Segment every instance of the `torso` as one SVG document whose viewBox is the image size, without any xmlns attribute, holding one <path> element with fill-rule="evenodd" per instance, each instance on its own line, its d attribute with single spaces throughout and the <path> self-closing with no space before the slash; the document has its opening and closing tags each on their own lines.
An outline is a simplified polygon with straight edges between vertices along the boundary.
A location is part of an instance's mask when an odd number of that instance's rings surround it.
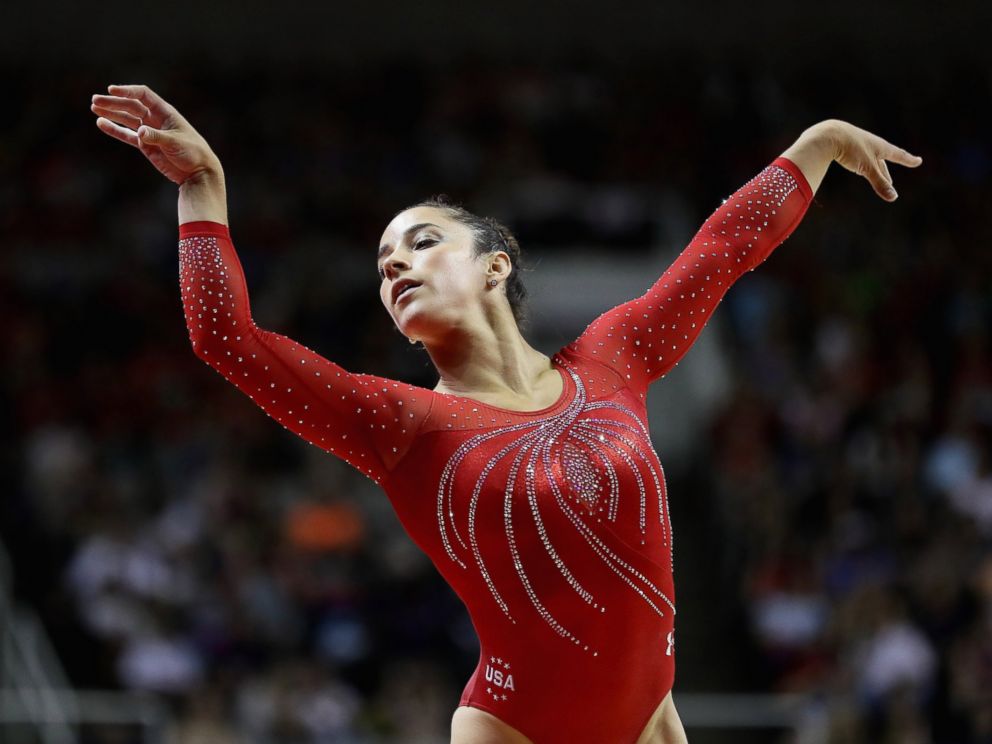
<svg viewBox="0 0 992 744">
<path fill-rule="evenodd" d="M 383 486 L 403 525 L 468 608 L 480 640 L 480 662 L 463 691 L 453 723 L 458 744 L 543 744 L 555 741 L 596 744 L 606 741 L 649 744 L 679 742 L 678 738 L 642 738 L 642 731 L 655 729 L 674 676 L 674 595 L 671 570 L 671 534 L 662 469 L 650 442 L 644 398 L 613 368 L 567 349 L 556 355 L 554 371 L 524 406 L 505 397 L 492 403 L 455 394 L 437 394 L 410 450 L 395 465 Z M 466 736 L 456 732 L 464 725 L 472 727 Z"/>
</svg>

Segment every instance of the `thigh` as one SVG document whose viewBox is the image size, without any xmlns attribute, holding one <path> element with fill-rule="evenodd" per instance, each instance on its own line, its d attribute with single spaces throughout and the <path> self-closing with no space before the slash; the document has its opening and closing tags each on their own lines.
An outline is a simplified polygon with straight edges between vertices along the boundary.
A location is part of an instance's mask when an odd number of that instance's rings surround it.
<svg viewBox="0 0 992 744">
<path fill-rule="evenodd" d="M 459 706 L 452 717 L 451 744 L 532 744 L 529 739 L 495 716 L 480 709 L 467 706 Z"/>
<path fill-rule="evenodd" d="M 658 707 L 638 739 L 637 744 L 687 744 L 687 738 L 681 721 L 675 707 L 671 691 L 658 706 Z"/>
</svg>

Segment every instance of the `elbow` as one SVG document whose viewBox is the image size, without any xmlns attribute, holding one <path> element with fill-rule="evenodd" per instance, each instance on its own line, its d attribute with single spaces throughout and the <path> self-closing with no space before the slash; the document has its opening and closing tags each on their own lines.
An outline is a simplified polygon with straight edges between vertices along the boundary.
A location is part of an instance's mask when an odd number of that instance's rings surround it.
<svg viewBox="0 0 992 744">
<path fill-rule="evenodd" d="M 235 326 L 230 323 L 218 323 L 216 317 L 211 314 L 204 313 L 205 317 L 188 310 L 186 314 L 186 326 L 191 347 L 197 357 L 206 361 L 217 358 L 223 354 L 225 350 L 233 346 L 234 332 Z"/>
<path fill-rule="evenodd" d="M 245 320 L 243 314 L 234 318 L 216 317 L 212 314 L 202 318 L 192 312 L 187 312 L 186 323 L 190 344 L 194 354 L 200 359 L 216 369 L 219 365 L 239 357 L 247 357 L 250 349 L 254 344 L 258 330 L 250 318 Z"/>
<path fill-rule="evenodd" d="M 194 306 L 191 302 L 187 302 L 185 308 L 185 322 L 191 347 L 195 356 L 215 368 L 223 361 L 242 353 L 256 331 L 254 324 L 248 314 L 241 308 L 229 306 L 228 312 L 223 301 L 218 300 L 216 305 Z M 218 298 L 229 292 L 225 287 L 224 292 L 216 292 Z"/>
<path fill-rule="evenodd" d="M 204 343 L 199 339 L 191 338 L 191 347 L 193 352 L 196 357 L 207 364 L 211 364 L 213 358 L 210 353 L 210 351 Z"/>
<path fill-rule="evenodd" d="M 207 361 L 210 355 L 210 347 L 217 345 L 211 340 L 216 338 L 216 329 L 209 329 L 206 322 L 211 316 L 203 317 L 202 309 L 193 307 L 187 304 L 185 308 L 185 323 L 191 347 L 195 355 L 202 360 Z"/>
<path fill-rule="evenodd" d="M 199 328 L 189 334 L 191 347 L 196 357 L 218 371 L 230 370 L 230 364 L 235 361 L 240 362 L 249 356 L 252 342 L 251 333 L 246 337 L 228 330 L 212 329 L 208 330 Z"/>
<path fill-rule="evenodd" d="M 219 345 L 208 334 L 201 330 L 191 331 L 189 335 L 191 348 L 195 356 L 206 363 L 211 366 L 215 366 L 216 361 L 220 359 Z"/>
<path fill-rule="evenodd" d="M 192 349 L 195 356 L 209 367 L 226 378 L 230 378 L 231 370 L 230 359 L 231 355 L 231 351 L 216 343 L 204 343 L 198 340 L 192 342 Z"/>
</svg>

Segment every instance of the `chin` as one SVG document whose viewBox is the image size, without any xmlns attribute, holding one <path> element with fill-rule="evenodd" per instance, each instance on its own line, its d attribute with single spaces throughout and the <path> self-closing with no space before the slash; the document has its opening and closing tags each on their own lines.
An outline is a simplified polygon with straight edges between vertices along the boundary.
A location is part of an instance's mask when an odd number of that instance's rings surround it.
<svg viewBox="0 0 992 744">
<path fill-rule="evenodd" d="M 426 343 L 444 337 L 455 325 L 451 323 L 446 323 L 435 317 L 420 315 L 416 317 L 406 318 L 401 330 L 404 335 Z"/>
<path fill-rule="evenodd" d="M 405 336 L 413 338 L 421 339 L 431 334 L 432 329 L 436 327 L 436 323 L 432 323 L 429 319 L 420 314 L 414 312 L 412 313 L 404 314 L 402 324 L 397 323 L 397 326 Z"/>
<path fill-rule="evenodd" d="M 447 303 L 441 305 L 424 303 L 420 297 L 415 302 L 408 306 L 400 308 L 399 316 L 403 322 L 396 324 L 404 335 L 424 341 L 435 340 L 443 338 L 451 332 L 465 325 L 466 317 L 464 306 L 459 306 Z"/>
</svg>

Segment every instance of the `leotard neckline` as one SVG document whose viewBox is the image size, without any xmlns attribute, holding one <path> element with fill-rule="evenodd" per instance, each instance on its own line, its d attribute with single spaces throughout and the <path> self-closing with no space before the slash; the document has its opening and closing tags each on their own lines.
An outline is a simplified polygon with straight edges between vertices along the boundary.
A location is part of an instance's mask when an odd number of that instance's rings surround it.
<svg viewBox="0 0 992 744">
<path fill-rule="evenodd" d="M 433 395 L 446 398 L 450 398 L 468 401 L 474 406 L 481 406 L 508 415 L 533 416 L 540 416 L 547 415 L 556 411 L 565 405 L 571 397 L 573 391 L 570 390 L 570 376 L 563 370 L 558 358 L 558 353 L 551 358 L 553 368 L 557 370 L 562 380 L 562 392 L 555 402 L 544 408 L 531 411 L 523 411 L 495 406 L 470 397 L 456 394 L 446 393 L 430 390 Z"/>
</svg>

